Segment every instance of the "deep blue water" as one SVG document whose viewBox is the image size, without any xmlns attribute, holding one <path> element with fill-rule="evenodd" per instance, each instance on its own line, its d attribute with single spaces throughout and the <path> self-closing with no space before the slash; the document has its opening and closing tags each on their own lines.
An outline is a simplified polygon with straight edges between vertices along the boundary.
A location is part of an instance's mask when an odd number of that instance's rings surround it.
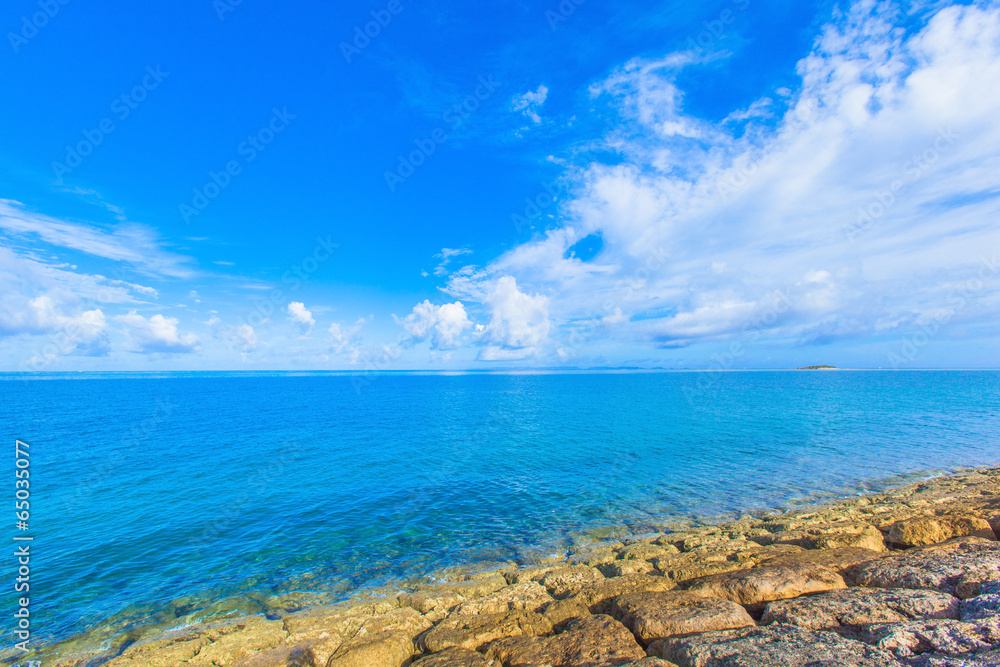
<svg viewBox="0 0 1000 667">
<path fill-rule="evenodd" d="M 672 518 L 776 507 L 791 501 L 877 488 L 891 477 L 996 463 L 1000 458 L 1000 372 L 925 371 L 921 372 L 799 372 L 407 375 L 367 377 L 362 385 L 339 374 L 0 375 L 0 412 L 12 468 L 15 437 L 31 444 L 33 627 L 47 640 L 76 634 L 125 609 L 154 610 L 181 596 L 210 599 L 250 590 L 344 591 L 430 572 L 447 565 L 513 559 L 566 550 L 568 535 L 616 525 L 643 532 Z M 5 581 L 14 576 L 12 558 L 0 559 Z M 15 595 L 0 596 L 6 619 Z M 13 472 L 6 491 L 13 502 Z"/>
</svg>

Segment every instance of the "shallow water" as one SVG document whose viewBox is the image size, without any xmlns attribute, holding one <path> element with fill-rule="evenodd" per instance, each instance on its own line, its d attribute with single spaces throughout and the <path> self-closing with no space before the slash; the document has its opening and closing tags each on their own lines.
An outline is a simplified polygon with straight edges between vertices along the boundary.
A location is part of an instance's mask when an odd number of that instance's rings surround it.
<svg viewBox="0 0 1000 667">
<path fill-rule="evenodd" d="M 123 627 L 185 595 L 189 610 L 245 591 L 320 591 L 336 597 L 352 589 L 429 573 L 448 565 L 530 558 L 567 549 L 570 536 L 623 525 L 639 533 L 678 518 L 778 507 L 802 499 L 874 488 L 890 478 L 994 463 L 1000 460 L 1000 372 L 925 371 L 921 372 L 790 372 L 443 375 L 388 374 L 355 379 L 339 374 L 312 374 L 0 375 L 0 409 L 8 442 L 20 437 L 32 446 L 32 640 L 58 640 L 86 630 L 124 609 Z M 5 619 L 16 601 L 12 592 L 0 598 Z M 4 560 L 4 576 L 13 580 L 15 563 Z"/>
</svg>

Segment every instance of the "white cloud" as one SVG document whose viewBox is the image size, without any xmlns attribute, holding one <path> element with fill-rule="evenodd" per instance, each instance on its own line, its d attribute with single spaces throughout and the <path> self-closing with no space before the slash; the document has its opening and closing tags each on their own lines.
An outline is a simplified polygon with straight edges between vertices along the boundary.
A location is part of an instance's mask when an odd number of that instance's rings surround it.
<svg viewBox="0 0 1000 667">
<path fill-rule="evenodd" d="M 490 316 L 488 324 L 479 331 L 480 341 L 484 346 L 480 353 L 480 360 L 492 360 L 522 359 L 535 355 L 541 345 L 547 341 L 551 326 L 548 308 L 548 298 L 541 295 L 531 296 L 520 291 L 513 276 L 504 276 L 497 280 L 492 292 L 484 299 Z"/>
<path fill-rule="evenodd" d="M 27 210 L 22 203 L 0 198 L 0 228 L 9 233 L 31 238 L 35 238 L 52 245 L 79 251 L 103 258 L 128 263 L 147 273 L 185 279 L 193 274 L 189 258 L 163 250 L 161 241 L 153 230 L 143 225 L 124 223 L 119 225 L 111 231 L 105 231 L 95 226 L 61 220 Z"/>
<path fill-rule="evenodd" d="M 405 330 L 414 343 L 423 341 L 430 337 L 432 348 L 438 350 L 452 350 L 458 347 L 462 334 L 473 326 L 463 304 L 459 302 L 438 306 L 431 304 L 428 299 L 414 307 L 412 312 L 405 318 L 396 320 Z"/>
<path fill-rule="evenodd" d="M 9 313 L 0 313 L 0 333 L 15 334 L 46 334 L 39 343 L 37 351 L 25 364 L 28 368 L 39 370 L 59 355 L 87 356 L 106 356 L 110 350 L 110 342 L 107 334 L 105 314 L 99 309 L 66 315 L 63 304 L 57 303 L 49 296 L 43 295 L 29 301 L 27 308 L 19 311 L 15 318 Z"/>
<path fill-rule="evenodd" d="M 257 333 L 253 326 L 246 324 L 231 326 L 224 326 L 220 318 L 214 315 L 204 323 L 210 328 L 214 337 L 232 348 L 240 351 L 242 361 L 246 362 L 250 360 L 252 352 L 257 348 L 259 341 Z"/>
<path fill-rule="evenodd" d="M 472 253 L 472 250 L 466 249 L 459 249 L 443 248 L 441 252 L 434 256 L 442 261 L 435 267 L 433 272 L 435 276 L 445 276 L 449 274 L 447 268 L 452 258 L 455 257 Z"/>
<path fill-rule="evenodd" d="M 334 354 L 346 356 L 351 363 L 356 363 L 361 357 L 362 330 L 370 319 L 361 317 L 352 326 L 346 327 L 339 323 L 332 323 L 328 330 L 330 341 L 331 349 Z"/>
<path fill-rule="evenodd" d="M 289 314 L 289 319 L 297 328 L 302 336 L 306 336 L 310 334 L 316 322 L 311 313 L 302 302 L 290 302 L 287 307 L 287 311 Z"/>
<path fill-rule="evenodd" d="M 538 112 L 547 99 L 548 89 L 545 85 L 539 85 L 535 91 L 528 91 L 514 97 L 511 103 L 511 110 L 515 112 L 519 112 L 529 119 L 532 123 L 537 125 L 541 123 L 542 119 Z"/>
<path fill-rule="evenodd" d="M 179 320 L 158 314 L 148 319 L 132 310 L 126 315 L 115 316 L 114 320 L 125 325 L 131 344 L 131 351 L 145 353 L 188 353 L 200 349 L 198 337 L 191 333 L 181 334 L 178 329 Z"/>
<path fill-rule="evenodd" d="M 492 341 L 480 358 L 514 357 L 516 350 L 539 349 L 551 326 L 555 349 L 568 349 L 564 339 L 572 332 L 591 340 L 607 336 L 626 346 L 678 346 L 751 334 L 789 344 L 818 344 L 873 335 L 900 335 L 946 305 L 960 287 L 991 263 L 1000 244 L 1000 191 L 995 178 L 1000 169 L 1000 13 L 997 3 L 949 6 L 928 15 L 924 27 L 905 32 L 896 23 L 913 20 L 890 3 L 865 1 L 833 17 L 797 69 L 802 81 L 796 90 L 774 91 L 717 123 L 686 114 L 676 76 L 682 69 L 701 66 L 706 56 L 689 52 L 631 62 L 592 87 L 595 104 L 606 102 L 619 112 L 622 123 L 605 137 L 605 147 L 617 153 L 612 165 L 590 161 L 569 173 L 578 183 L 557 227 L 501 255 L 482 269 L 450 276 L 446 292 L 463 300 L 487 304 L 496 312 L 483 335 Z M 991 287 L 977 292 L 975 307 L 966 307 L 949 322 L 976 321 L 980 332 L 1000 333 L 1000 271 L 985 273 Z M 599 257 L 585 263 L 566 253 L 577 241 L 599 233 L 604 245 Z M 513 280 L 547 297 L 519 296 Z"/>
</svg>

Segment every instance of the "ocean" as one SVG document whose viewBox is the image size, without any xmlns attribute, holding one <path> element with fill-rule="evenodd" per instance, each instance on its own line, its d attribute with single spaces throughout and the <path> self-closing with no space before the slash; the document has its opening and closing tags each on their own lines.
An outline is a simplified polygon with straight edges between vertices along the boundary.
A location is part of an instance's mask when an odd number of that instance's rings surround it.
<svg viewBox="0 0 1000 667">
<path fill-rule="evenodd" d="M 9 535 L 31 536 L 32 643 L 58 641 L 91 630 L 101 636 L 139 626 L 236 610 L 269 612 L 264 597 L 297 594 L 304 600 L 338 600 L 361 588 L 391 585 L 447 567 L 532 559 L 564 552 L 590 537 L 661 530 L 687 521 L 764 510 L 874 490 L 896 482 L 1000 461 L 1000 371 L 924 371 L 754 372 L 675 372 L 396 374 L 283 373 L 0 374 L 2 424 L 9 446 Z M 30 444 L 30 527 L 19 533 L 14 518 L 14 439 Z M 4 619 L 16 608 L 16 593 L 0 596 Z M 2 560 L 5 579 L 13 581 L 18 564 L 12 556 Z"/>
</svg>

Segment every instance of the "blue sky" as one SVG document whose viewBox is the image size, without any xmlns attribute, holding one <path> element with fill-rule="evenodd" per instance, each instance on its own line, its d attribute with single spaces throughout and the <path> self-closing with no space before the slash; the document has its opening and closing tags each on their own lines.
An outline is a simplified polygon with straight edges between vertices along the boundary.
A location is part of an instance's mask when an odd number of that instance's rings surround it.
<svg viewBox="0 0 1000 667">
<path fill-rule="evenodd" d="M 847 367 L 998 367 L 1000 88 L 1000 7 L 999 3 L 722 1 L 714 2 L 373 2 L 280 4 L 263 0 L 208 0 L 127 4 L 16 0 L 0 9 L 3 131 L 0 135 L 0 370 L 285 369 L 394 370 L 535 367 L 768 368 L 824 363 Z"/>
</svg>

